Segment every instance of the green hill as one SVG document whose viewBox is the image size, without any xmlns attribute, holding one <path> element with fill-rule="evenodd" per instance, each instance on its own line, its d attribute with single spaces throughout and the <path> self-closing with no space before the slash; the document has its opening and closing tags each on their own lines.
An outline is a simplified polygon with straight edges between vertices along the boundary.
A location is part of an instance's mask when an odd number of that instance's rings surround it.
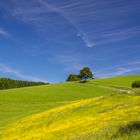
<svg viewBox="0 0 140 140">
<path fill-rule="evenodd" d="M 29 115 L 47 110 L 56 107 L 64 105 L 69 103 L 73 101 L 84 99 L 91 98 L 103 95 L 108 95 L 112 93 L 113 89 L 111 88 L 107 88 L 98 86 L 91 84 L 85 83 L 87 84 L 73 83 L 61 83 L 63 84 L 58 84 L 33 87 L 5 90 L 1 90 L 0 93 L 0 128 L 4 127 L 5 125 L 17 120 L 28 115 Z"/>
<path fill-rule="evenodd" d="M 140 110 L 139 101 L 140 97 L 137 95 L 122 94 L 117 94 L 119 88 L 125 88 L 131 89 L 131 83 L 136 80 L 140 79 L 139 75 L 135 76 L 130 76 L 116 77 L 105 79 L 92 80 L 86 83 L 80 83 L 76 82 L 56 84 L 34 87 L 6 90 L 0 91 L 0 123 L 3 139 L 36 139 L 69 139 L 91 139 L 95 138 L 99 139 L 103 138 L 108 139 L 110 138 L 121 137 L 122 139 L 129 134 L 126 132 L 122 134 L 123 129 L 129 129 L 126 131 L 130 131 L 131 127 L 136 127 L 136 130 L 131 132 L 129 137 L 134 139 L 139 138 L 137 126 L 139 128 L 140 115 L 139 108 Z"/>
</svg>

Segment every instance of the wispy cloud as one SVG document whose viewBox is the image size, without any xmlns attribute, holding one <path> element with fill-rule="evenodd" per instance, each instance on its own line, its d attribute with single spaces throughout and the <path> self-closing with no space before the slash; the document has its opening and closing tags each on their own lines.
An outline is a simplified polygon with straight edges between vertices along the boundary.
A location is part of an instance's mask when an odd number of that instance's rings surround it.
<svg viewBox="0 0 140 140">
<path fill-rule="evenodd" d="M 119 67 L 116 69 L 112 71 L 100 74 L 99 77 L 102 78 L 106 78 L 114 76 L 119 76 L 129 74 L 133 74 L 137 71 L 140 71 L 140 67 L 136 66 L 138 67 L 124 68 L 126 67 Z"/>
<path fill-rule="evenodd" d="M 10 35 L 7 31 L 1 28 L 0 29 L 0 35 L 2 36 L 9 37 Z"/>
<path fill-rule="evenodd" d="M 91 48 L 97 45 L 95 43 L 92 39 L 90 39 L 88 35 L 84 33 L 78 33 L 77 36 L 80 37 L 81 37 L 81 38 L 85 44 L 85 46 L 89 47 L 87 48 Z"/>
<path fill-rule="evenodd" d="M 122 75 L 131 74 L 138 73 L 140 70 L 140 62 L 139 60 L 135 60 L 137 61 L 134 61 L 127 63 L 119 65 L 117 65 L 113 67 L 106 68 L 99 71 L 96 71 L 95 74 L 97 77 L 105 78 L 114 76 L 118 76 Z"/>
<path fill-rule="evenodd" d="M 81 28 L 77 25 L 74 19 L 69 15 L 72 11 L 70 10 L 74 9 L 75 11 L 75 8 L 81 6 L 81 4 L 84 2 L 68 3 L 63 2 L 65 3 L 58 4 L 56 1 L 56 4 L 51 4 L 48 2 L 44 0 L 39 0 L 35 2 L 37 3 L 30 1 L 32 2 L 26 2 L 21 1 L 21 3 L 16 3 L 18 2 L 14 1 L 13 11 L 11 11 L 12 15 L 13 16 L 22 20 L 25 22 L 31 22 L 37 24 L 42 27 L 44 23 L 46 26 L 46 22 L 48 26 L 49 22 L 51 24 L 56 24 L 52 21 L 53 22 L 50 22 L 51 20 L 49 16 L 49 13 L 56 13 L 56 16 L 59 16 L 57 15 L 64 17 L 64 19 L 68 21 L 75 29 L 80 36 L 79 36 L 85 45 L 85 46 L 89 47 L 93 47 L 95 44 L 91 38 L 85 33 L 87 32 L 83 32 Z M 68 11 L 66 10 L 69 9 Z M 60 21 L 55 21 L 58 22 Z"/>
<path fill-rule="evenodd" d="M 47 82 L 47 81 L 34 76 L 28 75 L 22 73 L 18 70 L 12 68 L 4 64 L 0 63 L 0 72 L 4 74 L 10 74 L 17 77 L 18 78 L 20 78 L 24 80 L 38 81 L 40 81 Z"/>
<path fill-rule="evenodd" d="M 140 26 L 136 26 L 138 27 L 133 27 L 127 28 L 129 27 L 125 28 L 126 27 L 122 28 L 113 30 L 111 30 L 107 32 L 103 32 L 103 34 L 101 36 L 101 42 L 98 44 L 104 44 L 112 42 L 115 42 L 122 41 L 136 37 L 138 35 L 140 35 Z"/>
<path fill-rule="evenodd" d="M 64 66 L 64 69 L 65 71 L 73 73 L 79 71 L 83 66 L 84 68 L 85 64 L 83 60 L 79 54 L 78 53 L 76 54 L 70 53 L 71 52 L 67 53 L 64 53 L 60 55 L 61 54 L 58 54 L 53 57 L 51 57 L 50 61 L 53 62 L 57 62 L 59 64 Z"/>
<path fill-rule="evenodd" d="M 31 0 L 30 1 L 24 0 L 18 0 L 20 1 L 12 0 L 13 5 L 10 9 L 13 16 L 22 20 L 25 22 L 30 22 L 42 27 L 43 29 L 47 31 L 47 26 L 48 24 L 55 25 L 56 23 L 60 23 L 60 21 L 56 20 L 54 21 L 53 17 L 61 16 L 62 17 L 70 23 L 75 29 L 77 33 L 85 45 L 87 47 L 91 48 L 95 46 L 101 45 L 113 42 L 117 42 L 124 41 L 130 39 L 134 37 L 138 34 L 140 34 L 140 26 L 135 27 L 127 26 L 131 22 L 128 16 L 131 15 L 131 16 L 138 11 L 140 4 L 138 1 L 128 1 L 130 2 L 120 0 L 116 1 L 108 0 L 109 1 L 99 0 L 101 1 L 95 0 L 91 0 L 83 1 L 85 0 L 78 1 L 80 0 L 66 1 L 61 1 L 53 0 L 55 1 L 39 0 L 35 1 Z M 52 17 L 50 16 L 48 15 L 53 15 Z M 58 28 L 60 28 L 59 26 L 58 24 Z M 120 28 L 119 30 L 117 29 Z"/>
</svg>

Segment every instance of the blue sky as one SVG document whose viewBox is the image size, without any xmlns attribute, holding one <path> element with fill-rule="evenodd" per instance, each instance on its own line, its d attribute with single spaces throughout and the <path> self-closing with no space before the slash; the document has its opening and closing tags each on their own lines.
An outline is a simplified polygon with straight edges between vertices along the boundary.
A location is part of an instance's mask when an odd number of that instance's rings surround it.
<svg viewBox="0 0 140 140">
<path fill-rule="evenodd" d="M 140 74 L 140 7 L 140 0 L 64 0 L 1 0 L 0 3 L 0 77 L 9 77 L 18 79 L 38 81 L 58 82 L 65 81 L 69 73 L 78 73 L 81 68 L 85 66 L 89 66 L 95 74 L 96 78 L 110 77 L 112 76 L 132 74 Z"/>
</svg>

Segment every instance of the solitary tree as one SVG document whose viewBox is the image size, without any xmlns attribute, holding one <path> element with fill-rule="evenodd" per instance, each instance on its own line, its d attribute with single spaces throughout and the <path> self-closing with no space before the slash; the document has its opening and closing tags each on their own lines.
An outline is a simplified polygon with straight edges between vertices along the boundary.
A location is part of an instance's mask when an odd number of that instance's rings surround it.
<svg viewBox="0 0 140 140">
<path fill-rule="evenodd" d="M 89 79 L 93 78 L 93 75 L 89 67 L 84 67 L 84 68 L 80 70 L 80 77 L 83 81 L 84 78 L 85 82 L 88 78 Z"/>
</svg>

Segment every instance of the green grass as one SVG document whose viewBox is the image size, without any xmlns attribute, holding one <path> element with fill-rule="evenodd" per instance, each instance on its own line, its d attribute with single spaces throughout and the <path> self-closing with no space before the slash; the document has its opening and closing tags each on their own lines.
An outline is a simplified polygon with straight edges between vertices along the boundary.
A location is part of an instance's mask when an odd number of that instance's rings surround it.
<svg viewBox="0 0 140 140">
<path fill-rule="evenodd" d="M 48 85 L 43 86 L 24 88 L 14 89 L 8 90 L 4 90 L 0 91 L 0 129 L 1 129 L 6 126 L 6 124 L 12 123 L 12 122 L 17 120 L 18 119 L 26 116 L 32 114 L 40 112 L 46 110 L 69 103 L 69 102 L 84 99 L 95 97 L 103 95 L 108 95 L 112 93 L 112 89 L 102 87 L 102 88 L 92 84 L 68 83 L 64 83 L 60 84 Z"/>
<path fill-rule="evenodd" d="M 90 100 L 95 100 L 91 98 L 102 96 L 108 97 L 110 95 L 117 92 L 116 88 L 127 88 L 131 89 L 131 85 L 133 81 L 138 80 L 140 80 L 140 75 L 135 75 L 137 76 L 131 76 L 115 77 L 106 79 L 102 79 L 92 80 L 86 83 L 79 83 L 75 82 L 69 83 L 64 83 L 47 85 L 35 87 L 21 88 L 17 89 L 5 90 L 0 91 L 0 130 L 3 134 L 3 130 L 9 125 L 15 123 L 13 122 L 18 122 L 18 120 L 24 120 L 27 116 L 31 116 L 35 114 L 40 114 L 45 111 L 49 112 L 49 110 L 62 108 L 70 104 L 72 104 L 76 102 L 82 102 L 80 103 Z M 122 98 L 122 101 L 120 105 L 124 103 L 125 103 L 126 100 L 128 95 L 120 95 L 118 96 L 113 96 L 113 98 L 114 102 L 116 98 L 117 102 L 119 102 L 119 100 L 117 100 Z M 108 110 L 107 108 L 108 106 L 104 106 L 104 109 L 102 108 L 103 100 L 101 100 L 100 104 L 102 104 L 96 108 L 100 109 L 106 110 L 108 115 Z M 52 120 L 52 117 L 49 118 L 52 123 L 55 123 L 59 117 L 55 114 Z M 81 108 L 77 108 L 79 109 L 76 109 L 78 114 L 74 115 L 78 117 L 79 112 Z M 110 97 L 106 99 L 111 102 L 107 103 L 110 106 L 112 102 L 108 99 L 112 97 Z M 89 108 L 90 111 L 94 110 L 94 108 Z M 74 109 L 74 108 L 71 108 L 72 112 L 72 114 Z M 68 112 L 66 109 L 65 112 L 69 113 L 71 112 Z M 131 99 L 134 96 L 130 96 Z M 93 106 L 95 105 L 96 106 L 93 101 Z M 136 119 L 132 118 L 130 119 L 134 120 Z M 135 138 L 135 140 L 137 136 L 139 138 L 137 134 Z M 32 123 L 30 127 L 32 128 Z M 137 92 L 139 93 L 139 89 Z M 85 112 L 87 111 L 88 114 L 88 112 L 86 109 Z M 16 126 L 20 128 L 18 125 Z M 137 98 L 139 98 L 138 95 Z M 97 111 L 96 114 L 98 114 Z M 134 135 L 131 136 L 134 137 Z M 122 135 L 121 138 L 123 137 Z"/>
<path fill-rule="evenodd" d="M 131 88 L 133 82 L 139 80 L 140 80 L 140 75 L 132 75 L 128 76 L 119 76 L 110 78 L 106 78 L 102 79 L 92 80 L 91 83 L 103 85 L 115 87 Z"/>
</svg>

